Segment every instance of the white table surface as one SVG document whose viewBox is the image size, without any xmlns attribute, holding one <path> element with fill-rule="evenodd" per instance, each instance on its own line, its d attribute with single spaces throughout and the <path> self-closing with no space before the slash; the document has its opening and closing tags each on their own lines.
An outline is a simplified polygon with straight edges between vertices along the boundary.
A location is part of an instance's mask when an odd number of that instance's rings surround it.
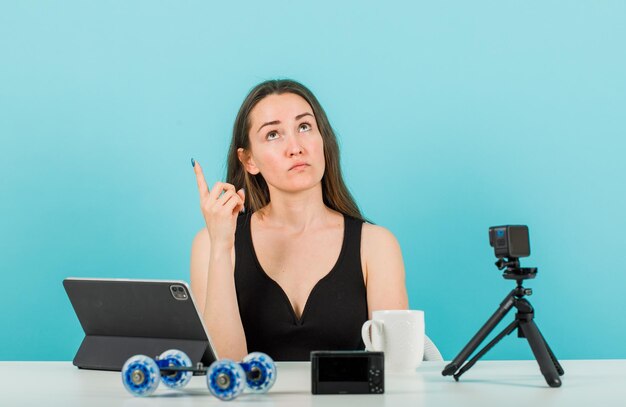
<svg viewBox="0 0 626 407">
<path fill-rule="evenodd" d="M 277 362 L 278 375 L 276 383 L 269 393 L 260 395 L 245 394 L 232 401 L 224 402 L 212 397 L 206 387 L 205 376 L 194 377 L 184 390 L 172 390 L 161 385 L 151 397 L 137 399 L 125 391 L 119 372 L 90 371 L 77 369 L 69 362 L 0 362 L 0 406 L 117 406 L 201 406 L 210 405 L 283 406 L 456 406 L 525 406 L 529 407 L 548 406 L 626 406 L 626 360 L 560 361 L 565 371 L 562 388 L 548 388 L 535 360 L 527 361 L 481 361 L 463 375 L 457 384 L 452 377 L 440 375 L 446 362 L 425 362 L 414 372 L 406 374 L 385 374 L 385 395 L 311 395 L 310 362 Z"/>
</svg>

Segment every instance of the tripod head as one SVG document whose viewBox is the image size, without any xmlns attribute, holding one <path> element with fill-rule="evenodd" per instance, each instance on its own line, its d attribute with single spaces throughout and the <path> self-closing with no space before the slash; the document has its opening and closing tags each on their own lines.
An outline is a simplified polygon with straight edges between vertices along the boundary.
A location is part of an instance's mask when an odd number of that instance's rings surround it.
<svg viewBox="0 0 626 407">
<path fill-rule="evenodd" d="M 505 270 L 502 277 L 506 279 L 517 280 L 519 285 L 521 285 L 521 282 L 526 279 L 535 279 L 537 272 L 537 268 L 524 268 L 520 267 L 519 258 L 515 257 L 508 257 L 506 258 L 498 258 L 495 264 L 499 270 Z"/>
</svg>

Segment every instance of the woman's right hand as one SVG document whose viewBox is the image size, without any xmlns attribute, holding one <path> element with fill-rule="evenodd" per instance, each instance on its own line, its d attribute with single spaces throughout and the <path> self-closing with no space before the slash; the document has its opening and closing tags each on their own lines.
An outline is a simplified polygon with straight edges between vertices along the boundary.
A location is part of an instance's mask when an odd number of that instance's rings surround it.
<svg viewBox="0 0 626 407">
<path fill-rule="evenodd" d="M 195 160 L 194 170 L 199 191 L 201 209 L 211 241 L 211 249 L 232 249 L 234 246 L 234 239 L 238 214 L 244 209 L 245 193 L 243 188 L 236 192 L 234 185 L 217 181 L 211 190 L 208 189 L 200 164 Z"/>
</svg>

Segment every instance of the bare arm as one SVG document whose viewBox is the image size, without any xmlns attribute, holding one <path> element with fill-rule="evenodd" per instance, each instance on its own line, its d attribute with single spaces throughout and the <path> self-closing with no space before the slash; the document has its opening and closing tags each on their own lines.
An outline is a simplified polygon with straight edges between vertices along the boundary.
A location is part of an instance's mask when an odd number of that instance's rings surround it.
<svg viewBox="0 0 626 407">
<path fill-rule="evenodd" d="M 234 237 L 237 215 L 243 206 L 243 191 L 236 192 L 231 184 L 216 183 L 210 193 L 205 183 L 200 166 L 196 163 L 195 169 L 200 194 L 202 211 L 207 227 L 197 234 L 192 244 L 191 261 L 191 287 L 194 297 L 197 301 L 203 320 L 219 358 L 227 358 L 240 361 L 247 353 L 245 336 L 239 312 L 234 281 Z"/>
<path fill-rule="evenodd" d="M 362 258 L 364 262 L 365 277 L 369 318 L 374 310 L 401 310 L 408 309 L 408 298 L 405 280 L 405 271 L 400 246 L 394 235 L 383 227 L 364 223 L 362 233 Z"/>
<path fill-rule="evenodd" d="M 234 252 L 225 250 L 211 250 L 210 238 L 206 228 L 198 233 L 193 241 L 191 255 L 191 289 L 202 315 L 203 319 L 219 357 L 240 360 L 247 354 L 245 335 L 240 317 L 234 283 Z"/>
</svg>

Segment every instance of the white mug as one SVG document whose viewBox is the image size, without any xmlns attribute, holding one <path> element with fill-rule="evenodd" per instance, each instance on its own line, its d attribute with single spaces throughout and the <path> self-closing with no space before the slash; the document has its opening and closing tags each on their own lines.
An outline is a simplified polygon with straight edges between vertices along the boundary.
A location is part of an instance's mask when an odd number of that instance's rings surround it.
<svg viewBox="0 0 626 407">
<path fill-rule="evenodd" d="M 372 312 L 372 319 L 365 322 L 362 327 L 362 337 L 368 351 L 383 351 L 385 355 L 385 370 L 398 372 L 414 370 L 421 364 L 424 354 L 424 337 L 425 333 L 424 312 L 419 310 L 380 310 Z"/>
</svg>

